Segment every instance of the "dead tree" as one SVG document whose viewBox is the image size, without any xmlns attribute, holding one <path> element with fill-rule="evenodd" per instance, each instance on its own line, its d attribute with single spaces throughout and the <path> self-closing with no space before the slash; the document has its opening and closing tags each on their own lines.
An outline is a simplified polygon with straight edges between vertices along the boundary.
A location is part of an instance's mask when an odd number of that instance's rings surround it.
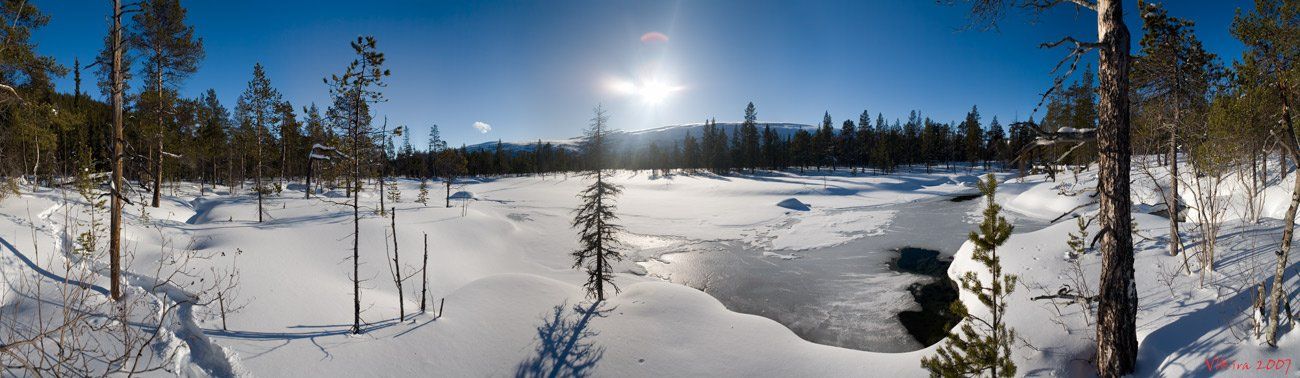
<svg viewBox="0 0 1300 378">
<path fill-rule="evenodd" d="M 393 250 L 391 272 L 394 282 L 396 286 L 399 299 L 399 319 L 405 322 L 404 299 L 404 293 L 402 284 L 405 278 L 401 276 L 401 269 L 399 257 L 397 232 L 396 231 L 396 208 L 394 207 L 390 210 L 393 245 Z"/>
<path fill-rule="evenodd" d="M 420 310 L 422 313 L 426 311 L 426 306 L 428 283 L 427 267 L 428 265 L 428 237 L 426 232 L 423 236 L 424 240 L 424 244 L 423 263 L 421 271 L 422 275 L 422 284 L 420 306 Z"/>
<path fill-rule="evenodd" d="M 123 111 L 124 103 L 123 52 L 124 48 L 122 18 L 124 11 L 120 0 L 113 0 L 113 25 L 110 31 L 112 41 L 111 50 L 111 92 L 113 135 L 112 141 L 113 149 L 111 161 L 112 171 L 112 182 L 110 190 L 110 242 L 109 246 L 110 262 L 110 288 L 111 296 L 115 301 L 123 298 L 120 286 L 121 276 L 121 237 L 123 202 L 122 203 L 124 126 Z"/>
</svg>

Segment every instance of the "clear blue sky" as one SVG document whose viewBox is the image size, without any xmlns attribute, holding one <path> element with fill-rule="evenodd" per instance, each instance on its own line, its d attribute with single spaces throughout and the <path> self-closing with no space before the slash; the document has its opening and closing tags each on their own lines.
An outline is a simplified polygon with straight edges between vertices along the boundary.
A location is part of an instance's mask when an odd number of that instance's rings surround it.
<svg viewBox="0 0 1300 378">
<path fill-rule="evenodd" d="M 1095 40 L 1095 15 L 1065 6 L 1036 18 L 1014 13 L 995 31 L 967 30 L 967 7 L 941 5 L 929 0 L 883 1 L 506 1 L 185 1 L 191 23 L 205 40 L 207 55 L 198 72 L 183 84 L 182 93 L 192 97 L 211 87 L 231 109 L 257 61 L 263 63 L 274 86 L 298 107 L 314 102 L 323 108 L 329 103 L 322 78 L 341 71 L 353 57 L 347 42 L 362 34 L 375 35 L 393 73 L 386 91 L 389 101 L 374 108 L 393 125 L 411 125 L 416 146 L 422 146 L 429 125 L 437 123 L 451 145 L 496 140 L 558 139 L 579 135 L 597 102 L 605 104 L 616 128 L 639 129 L 674 123 L 740 120 L 745 103 L 754 101 L 761 121 L 816 123 L 827 110 L 838 123 L 867 109 L 893 120 L 915 108 L 940 121 L 959 120 L 972 105 L 978 105 L 985 120 L 1025 118 L 1050 81 L 1049 70 L 1066 51 L 1038 49 L 1037 44 L 1067 35 Z M 109 9 L 108 1 L 35 0 L 53 21 L 35 35 L 39 50 L 70 67 L 75 56 L 88 61 L 102 45 Z M 1170 14 L 1197 21 L 1197 33 L 1209 49 L 1228 62 L 1240 56 L 1241 46 L 1228 32 L 1235 8 L 1252 6 L 1250 1 L 1169 0 Z M 642 96 L 614 90 L 612 83 L 651 80 L 671 92 L 653 106 Z M 1125 4 L 1135 46 L 1141 32 L 1134 0 Z M 72 91 L 71 75 L 56 82 L 60 91 Z M 485 134 L 472 126 L 476 121 L 492 125 Z M 661 32 L 667 39 L 642 38 L 648 32 Z"/>
</svg>

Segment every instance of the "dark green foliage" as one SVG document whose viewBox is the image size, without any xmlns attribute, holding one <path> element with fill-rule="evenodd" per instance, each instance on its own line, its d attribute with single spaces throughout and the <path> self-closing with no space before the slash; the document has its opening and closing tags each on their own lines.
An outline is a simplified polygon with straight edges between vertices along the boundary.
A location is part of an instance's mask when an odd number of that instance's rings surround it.
<svg viewBox="0 0 1300 378">
<path fill-rule="evenodd" d="M 595 167 L 585 172 L 589 177 L 593 177 L 596 181 L 579 193 L 582 203 L 575 211 L 572 227 L 579 229 L 579 241 L 582 246 L 571 254 L 575 260 L 573 268 L 584 268 L 589 277 L 584 286 L 590 296 L 602 302 L 606 297 L 606 284 L 618 291 L 612 280 L 612 263 L 622 260 L 621 245 L 618 235 L 624 228 L 612 222 L 617 221 L 615 197 L 621 193 L 621 187 L 606 180 L 608 175 L 602 167 L 607 153 L 606 139 L 610 131 L 607 126 L 608 116 L 599 105 L 594 111 L 594 116 L 591 120 L 590 128 L 586 131 L 583 148 L 587 161 Z"/>
<path fill-rule="evenodd" d="M 976 296 L 991 312 L 990 318 L 973 317 L 962 302 L 954 302 L 952 311 L 967 319 L 960 325 L 960 333 L 952 333 L 937 351 L 937 355 L 923 358 L 922 366 L 930 371 L 931 376 L 942 377 L 987 376 L 1000 377 L 1013 377 L 1016 373 L 1016 366 L 1011 357 L 1011 346 L 1015 338 L 1015 331 L 1007 327 L 1004 320 L 1007 309 L 1006 299 L 1014 290 L 1019 277 L 1003 273 L 997 250 L 1011 235 L 1013 228 L 1004 217 L 999 215 L 1001 208 L 994 200 L 997 184 L 995 177 L 991 174 L 978 184 L 987 201 L 978 232 L 971 232 L 969 238 L 974 245 L 973 260 L 980 263 L 986 268 L 991 279 L 987 286 L 974 271 L 965 272 L 958 280 L 962 289 Z"/>
</svg>

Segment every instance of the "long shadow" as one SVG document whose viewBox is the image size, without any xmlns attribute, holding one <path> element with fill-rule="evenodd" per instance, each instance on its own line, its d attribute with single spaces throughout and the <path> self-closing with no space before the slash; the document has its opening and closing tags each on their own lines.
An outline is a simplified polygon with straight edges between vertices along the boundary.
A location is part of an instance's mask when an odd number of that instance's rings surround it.
<svg viewBox="0 0 1300 378">
<path fill-rule="evenodd" d="M 345 335 L 351 333 L 351 324 L 328 324 L 326 325 L 297 325 L 287 327 L 297 329 L 319 329 L 314 331 L 294 332 L 269 332 L 207 329 L 203 331 L 208 335 L 239 339 L 262 340 L 284 340 L 307 339 L 319 337 Z M 363 334 L 394 326 L 400 323 L 398 318 L 389 318 L 377 322 L 364 324 L 362 331 Z"/>
<path fill-rule="evenodd" d="M 603 356 L 604 347 L 597 346 L 591 338 L 597 336 L 598 332 L 587 329 L 591 317 L 605 317 L 611 309 L 600 308 L 601 302 L 594 302 L 585 308 L 580 305 L 573 306 L 572 312 L 568 312 L 565 303 L 555 306 L 551 315 L 543 319 L 543 324 L 537 328 L 537 346 L 533 356 L 518 364 L 515 377 L 587 377 L 592 374 L 591 370 Z"/>
<path fill-rule="evenodd" d="M 69 279 L 48 271 L 42 268 L 16 249 L 13 245 L 3 238 L 0 238 L 0 244 L 9 250 L 29 267 L 39 274 L 52 280 L 66 284 L 70 284 L 89 289 L 106 296 L 109 295 L 109 291 L 102 287 L 88 283 Z"/>
<path fill-rule="evenodd" d="M 1240 346 L 1236 343 L 1217 343 L 1215 335 L 1231 331 L 1223 325 L 1232 325 L 1234 320 L 1246 311 L 1251 305 L 1253 290 L 1242 290 L 1236 294 L 1181 316 L 1177 320 L 1154 331 L 1141 341 L 1138 353 L 1139 369 L 1153 375 L 1159 375 L 1161 371 L 1171 366 L 1181 366 L 1186 372 L 1206 373 L 1197 366 L 1187 366 L 1174 361 L 1181 356 L 1233 356 Z M 1284 275 L 1284 283 L 1290 284 L 1300 270 L 1300 265 L 1292 265 L 1287 268 Z M 1295 296 L 1295 290 L 1287 290 L 1286 297 Z M 1272 286 L 1272 278 L 1266 281 L 1267 286 Z M 1190 362 L 1197 365 L 1204 361 L 1198 360 Z"/>
</svg>

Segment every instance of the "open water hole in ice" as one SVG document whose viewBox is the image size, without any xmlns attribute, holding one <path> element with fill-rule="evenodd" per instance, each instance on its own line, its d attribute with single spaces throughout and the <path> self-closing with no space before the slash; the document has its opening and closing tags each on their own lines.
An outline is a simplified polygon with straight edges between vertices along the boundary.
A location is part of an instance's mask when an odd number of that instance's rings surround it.
<svg viewBox="0 0 1300 378">
<path fill-rule="evenodd" d="M 914 202 L 867 207 L 845 211 L 892 210 L 894 215 L 881 232 L 864 231 L 861 237 L 839 245 L 801 251 L 765 250 L 741 241 L 688 241 L 666 247 L 639 262 L 649 275 L 699 289 L 715 297 L 731 310 L 770 318 L 786 326 L 802 338 L 816 343 L 877 352 L 904 352 L 925 348 L 899 321 L 899 312 L 923 310 L 908 287 L 932 283 L 940 277 L 898 270 L 893 265 L 903 247 L 939 251 L 939 259 L 949 260 L 976 226 L 984 200 L 961 196 L 933 198 Z M 1016 226 L 1016 233 L 1036 230 L 1046 226 L 1046 222 L 1003 211 L 1003 215 Z"/>
</svg>

